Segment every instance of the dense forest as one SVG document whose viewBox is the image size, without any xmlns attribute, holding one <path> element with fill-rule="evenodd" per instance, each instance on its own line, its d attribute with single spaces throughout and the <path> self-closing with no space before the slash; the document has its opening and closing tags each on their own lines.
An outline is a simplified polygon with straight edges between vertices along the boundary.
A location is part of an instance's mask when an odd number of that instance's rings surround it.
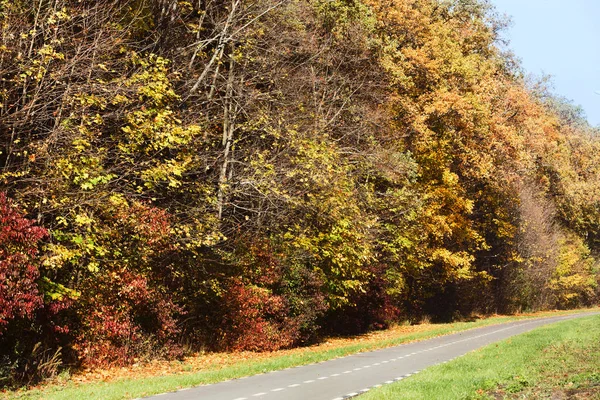
<svg viewBox="0 0 600 400">
<path fill-rule="evenodd" d="M 328 335 L 359 333 L 403 321 L 448 321 L 481 314 L 597 305 L 600 292 L 600 134 L 570 102 L 553 94 L 544 80 L 528 79 L 500 36 L 507 22 L 484 0 L 0 0 L 0 387 L 46 378 L 58 363 L 66 367 L 120 365 L 155 357 L 177 358 L 197 349 L 267 351 L 312 343 Z"/>
</svg>

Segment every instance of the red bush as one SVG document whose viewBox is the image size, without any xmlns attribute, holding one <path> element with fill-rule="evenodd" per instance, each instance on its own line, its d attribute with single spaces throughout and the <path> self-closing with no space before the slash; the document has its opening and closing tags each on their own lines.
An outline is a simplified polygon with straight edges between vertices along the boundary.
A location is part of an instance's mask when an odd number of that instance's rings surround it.
<svg viewBox="0 0 600 400">
<path fill-rule="evenodd" d="M 284 257 L 278 254 L 267 241 L 254 241 L 248 239 L 238 243 L 239 252 L 243 252 L 237 261 L 242 270 L 239 277 L 231 278 L 225 286 L 225 292 L 221 300 L 223 315 L 220 331 L 219 347 L 230 350 L 270 351 L 304 344 L 314 340 L 319 328 L 317 322 L 326 310 L 325 298 L 321 290 L 322 284 L 314 272 L 305 266 L 295 264 L 287 265 Z"/>
<path fill-rule="evenodd" d="M 79 324 L 75 346 L 85 366 L 125 365 L 144 357 L 176 357 L 182 355 L 182 347 L 176 343 L 180 331 L 176 319 L 185 312 L 174 302 L 169 292 L 171 273 L 168 256 L 173 248 L 170 238 L 171 227 L 168 213 L 164 210 L 141 203 L 133 203 L 107 212 L 103 221 L 103 235 L 96 239 L 106 248 L 114 249 L 114 255 L 99 261 L 99 271 L 86 277 L 80 288 L 82 295 L 77 305 Z"/>
<path fill-rule="evenodd" d="M 267 289 L 251 285 L 245 285 L 238 280 L 234 280 L 225 294 L 224 301 L 227 310 L 224 316 L 223 327 L 222 346 L 231 350 L 272 351 L 290 346 L 294 343 L 297 327 L 293 320 L 287 317 L 287 309 L 285 301 L 282 297 L 273 294 Z"/>
<path fill-rule="evenodd" d="M 179 330 L 176 324 L 176 315 L 183 314 L 183 310 L 169 300 L 168 296 L 150 285 L 149 279 L 138 274 L 123 270 L 118 273 L 107 275 L 96 281 L 98 288 L 95 300 L 87 300 L 88 304 L 80 308 L 82 324 L 76 347 L 83 363 L 87 366 L 126 365 L 138 358 L 167 356 L 174 357 L 181 355 L 181 347 L 175 343 Z"/>
<path fill-rule="evenodd" d="M 36 260 L 38 242 L 47 236 L 47 231 L 43 228 L 35 226 L 33 221 L 24 218 L 13 206 L 4 193 L 0 193 L 0 335 L 10 321 L 15 318 L 27 318 L 32 317 L 34 311 L 43 306 L 43 298 L 38 289 L 39 272 Z"/>
</svg>

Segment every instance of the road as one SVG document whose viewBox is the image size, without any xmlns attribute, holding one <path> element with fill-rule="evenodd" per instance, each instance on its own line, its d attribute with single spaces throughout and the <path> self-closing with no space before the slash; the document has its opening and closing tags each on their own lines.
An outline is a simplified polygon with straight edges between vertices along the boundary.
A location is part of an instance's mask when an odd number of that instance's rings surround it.
<svg viewBox="0 0 600 400">
<path fill-rule="evenodd" d="M 564 320 L 592 315 L 597 313 L 583 313 L 573 315 L 525 320 L 480 328 L 374 351 L 361 353 L 318 363 L 202 386 L 154 396 L 147 399 L 160 400 L 308 400 L 340 400 L 356 396 L 367 391 L 371 388 L 403 379 L 414 374 L 427 367 L 446 362 L 474 350 L 494 342 L 529 331 L 540 326 Z"/>
</svg>

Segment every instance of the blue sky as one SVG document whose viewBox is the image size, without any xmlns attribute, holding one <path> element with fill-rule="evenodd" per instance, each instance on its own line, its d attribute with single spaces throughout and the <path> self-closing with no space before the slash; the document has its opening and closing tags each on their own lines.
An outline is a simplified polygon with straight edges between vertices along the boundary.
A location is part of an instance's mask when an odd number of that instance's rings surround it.
<svg viewBox="0 0 600 400">
<path fill-rule="evenodd" d="M 513 23 L 502 35 L 511 41 L 509 47 L 520 58 L 526 71 L 536 75 L 548 74 L 553 76 L 554 92 L 565 97 L 582 106 L 591 125 L 600 125 L 600 96 L 594 92 L 600 93 L 600 0 L 491 0 L 498 12 L 511 16 Z"/>
</svg>

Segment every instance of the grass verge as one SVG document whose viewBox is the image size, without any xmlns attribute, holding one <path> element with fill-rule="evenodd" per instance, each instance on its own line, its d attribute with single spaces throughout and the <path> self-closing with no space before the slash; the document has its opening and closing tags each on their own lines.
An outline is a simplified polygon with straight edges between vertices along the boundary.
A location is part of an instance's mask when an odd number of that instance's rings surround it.
<svg viewBox="0 0 600 400">
<path fill-rule="evenodd" d="M 585 318 L 570 320 L 538 328 L 530 332 L 479 349 L 451 362 L 429 368 L 419 374 L 398 382 L 375 389 L 360 397 L 360 400 L 411 399 L 474 399 L 480 400 L 487 399 L 600 399 L 600 316 L 591 316 Z"/>
<path fill-rule="evenodd" d="M 98 370 L 67 377 L 63 377 L 38 387 L 0 393 L 0 398 L 26 400 L 40 399 L 55 400 L 81 398 L 88 400 L 101 399 L 109 400 L 132 399 L 194 386 L 227 380 L 322 361 L 360 352 L 383 348 L 474 328 L 529 318 L 567 314 L 572 312 L 547 312 L 515 316 L 498 316 L 475 321 L 446 324 L 425 324 L 413 326 L 397 326 L 391 329 L 353 338 L 334 338 L 316 346 L 266 353 L 219 353 L 201 354 L 187 359 L 183 362 L 157 362 L 141 366 L 103 371 Z"/>
</svg>

